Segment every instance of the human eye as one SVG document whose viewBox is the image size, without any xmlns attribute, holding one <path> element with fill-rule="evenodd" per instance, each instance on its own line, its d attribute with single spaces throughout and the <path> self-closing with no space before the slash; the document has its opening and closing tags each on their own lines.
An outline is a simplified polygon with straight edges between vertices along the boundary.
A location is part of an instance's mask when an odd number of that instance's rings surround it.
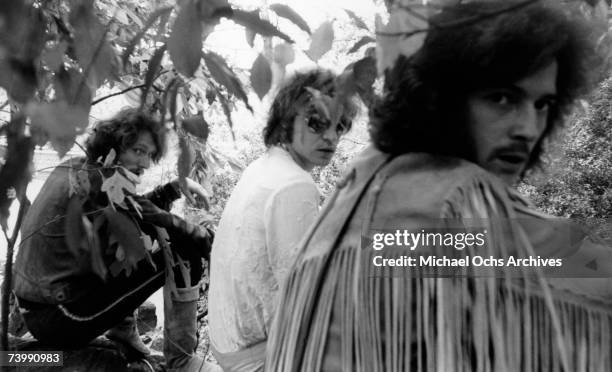
<svg viewBox="0 0 612 372">
<path fill-rule="evenodd" d="M 315 133 L 319 133 L 323 131 L 328 127 L 328 123 L 327 123 L 315 116 L 312 116 L 308 118 L 307 125 L 310 130 Z"/>
<path fill-rule="evenodd" d="M 517 101 L 515 96 L 510 92 L 503 90 L 496 91 L 492 91 L 486 94 L 484 98 L 490 102 L 502 106 L 504 106 L 512 104 Z"/>
<path fill-rule="evenodd" d="M 144 149 L 140 147 L 135 147 L 131 149 L 136 155 L 140 157 L 149 155 L 148 154 L 148 152 Z"/>
<path fill-rule="evenodd" d="M 557 100 L 554 98 L 543 98 L 538 100 L 537 100 L 534 105 L 537 110 L 540 111 L 548 111 L 557 104 Z"/>
</svg>

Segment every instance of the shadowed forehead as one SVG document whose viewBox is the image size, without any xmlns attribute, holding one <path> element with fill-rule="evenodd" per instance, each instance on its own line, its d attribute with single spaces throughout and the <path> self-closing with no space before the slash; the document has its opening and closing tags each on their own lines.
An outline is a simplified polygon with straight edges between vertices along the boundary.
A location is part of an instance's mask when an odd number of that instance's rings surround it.
<svg viewBox="0 0 612 372">
<path fill-rule="evenodd" d="M 513 85 L 520 89 L 527 94 L 539 97 L 546 96 L 556 96 L 557 92 L 557 81 L 558 65 L 556 61 L 553 62 L 537 70 L 528 76 L 519 80 Z"/>
<path fill-rule="evenodd" d="M 146 150 L 151 153 L 155 153 L 157 151 L 157 147 L 153 138 L 153 136 L 151 132 L 147 131 L 143 131 L 139 132 L 136 140 L 132 147 L 140 147 Z"/>
</svg>

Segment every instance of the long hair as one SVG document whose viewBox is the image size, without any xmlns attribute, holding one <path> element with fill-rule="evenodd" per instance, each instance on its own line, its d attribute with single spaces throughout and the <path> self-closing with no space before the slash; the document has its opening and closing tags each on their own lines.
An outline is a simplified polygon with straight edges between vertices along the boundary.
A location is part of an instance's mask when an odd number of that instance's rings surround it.
<svg viewBox="0 0 612 372">
<path fill-rule="evenodd" d="M 561 122 L 574 101 L 594 87 L 601 75 L 604 56 L 596 51 L 597 32 L 603 33 L 579 12 L 567 11 L 568 4 L 559 5 L 554 1 L 539 1 L 520 7 L 517 0 L 493 2 L 472 2 L 447 8 L 430 20 L 430 30 L 421 49 L 410 58 L 400 57 L 393 68 L 386 73 L 384 98 L 371 111 L 370 130 L 374 143 L 380 150 L 391 153 L 423 152 L 460 157 L 471 160 L 472 152 L 466 121 L 466 101 L 468 95 L 481 89 L 511 84 L 554 61 L 558 63 L 557 87 L 558 103 L 550 109 L 547 124 L 542 136 L 535 146 L 527 165 L 528 169 L 539 162 L 544 141 Z M 469 23 L 462 20 L 473 19 Z"/>
<path fill-rule="evenodd" d="M 153 161 L 156 162 L 162 157 L 166 149 L 166 130 L 160 121 L 156 120 L 140 110 L 130 108 L 123 110 L 111 119 L 97 123 L 86 142 L 86 147 L 87 155 L 90 161 L 95 161 L 101 156 L 103 160 L 112 148 L 119 154 L 136 143 L 139 133 L 143 132 L 150 132 L 157 150 L 153 155 Z"/>
<path fill-rule="evenodd" d="M 263 137 L 266 147 L 291 142 L 293 134 L 293 123 L 299 109 L 308 102 L 309 94 L 305 88 L 308 87 L 318 90 L 322 93 L 331 96 L 335 95 L 337 90 L 336 81 L 336 76 L 332 71 L 320 68 L 304 72 L 299 72 L 286 81 L 280 89 L 275 97 L 270 109 L 267 123 L 263 131 Z M 357 112 L 357 106 L 349 97 L 344 103 L 344 115 L 352 120 Z"/>
</svg>

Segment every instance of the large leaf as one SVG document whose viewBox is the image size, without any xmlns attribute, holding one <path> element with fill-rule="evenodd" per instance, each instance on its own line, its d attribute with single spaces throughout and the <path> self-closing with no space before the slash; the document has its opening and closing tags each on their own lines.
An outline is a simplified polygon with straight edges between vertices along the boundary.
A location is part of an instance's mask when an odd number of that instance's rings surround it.
<svg viewBox="0 0 612 372">
<path fill-rule="evenodd" d="M 332 22 L 326 21 L 317 28 L 312 35 L 310 46 L 306 53 L 313 61 L 317 61 L 326 53 L 331 49 L 334 37 L 334 32 Z"/>
<path fill-rule="evenodd" d="M 145 75 L 145 80 L 144 84 L 143 93 L 141 97 L 141 106 L 144 107 L 147 97 L 149 91 L 158 73 L 159 68 L 160 69 L 163 56 L 166 50 L 166 45 L 163 45 L 154 52 L 149 61 L 147 71 Z"/>
<path fill-rule="evenodd" d="M 74 47 L 77 59 L 88 81 L 93 89 L 98 88 L 107 78 L 111 76 L 115 67 L 115 54 L 112 48 L 106 39 L 107 28 L 100 23 L 98 18 L 93 11 L 93 6 L 87 2 L 81 2 L 73 8 L 70 14 L 70 22 L 74 28 Z"/>
<path fill-rule="evenodd" d="M 135 48 L 151 26 L 159 19 L 161 19 L 160 24 L 160 28 L 167 22 L 167 18 L 171 12 L 173 8 L 171 7 L 163 7 L 152 12 L 149 17 L 145 23 L 143 28 L 131 39 L 122 56 L 122 60 L 124 68 L 127 64 L 129 57 L 133 52 Z"/>
<path fill-rule="evenodd" d="M 182 127 L 186 132 L 195 136 L 200 139 L 205 143 L 207 139 L 209 134 L 209 127 L 204 118 L 201 112 L 196 115 L 185 119 L 182 123 Z"/>
<path fill-rule="evenodd" d="M 348 52 L 348 54 L 351 54 L 356 52 L 363 46 L 370 43 L 375 43 L 376 41 L 375 39 L 369 36 L 364 36 L 358 41 L 354 44 Z"/>
<path fill-rule="evenodd" d="M 366 57 L 354 63 L 353 72 L 355 80 L 358 86 L 362 88 L 372 87 L 376 79 L 377 74 L 375 58 L 371 57 Z"/>
<path fill-rule="evenodd" d="M 227 17 L 231 16 L 233 10 L 227 0 L 200 0 L 197 4 L 200 18 L 204 22 L 208 24 L 213 23 L 217 19 L 222 16 Z"/>
<path fill-rule="evenodd" d="M 37 85 L 36 72 L 33 64 L 14 61 L 10 61 L 7 59 L 0 58 L 0 87 L 3 87 L 11 98 L 17 102 L 22 103 L 29 101 L 33 96 Z"/>
<path fill-rule="evenodd" d="M 162 96 L 162 103 L 160 111 L 160 116 L 161 122 L 165 124 L 167 115 L 167 112 L 170 105 L 169 103 L 170 99 L 170 92 L 171 94 L 173 88 L 177 83 L 177 77 L 173 77 L 167 84 Z"/>
<path fill-rule="evenodd" d="M 195 206 L 196 202 L 191 194 L 188 189 L 186 179 L 189 175 L 195 158 L 195 154 L 193 149 L 185 137 L 179 137 L 179 155 L 177 165 L 178 177 L 179 185 L 183 193 L 189 201 Z"/>
<path fill-rule="evenodd" d="M 357 91 L 364 102 L 369 106 L 374 100 L 374 94 L 373 85 L 377 76 L 377 72 L 376 61 L 374 57 L 366 57 L 354 63 L 353 70 L 353 75 Z"/>
<path fill-rule="evenodd" d="M 254 39 L 256 35 L 256 33 L 250 29 L 249 28 L 245 28 L 245 36 L 246 40 L 250 47 L 254 47 Z"/>
<path fill-rule="evenodd" d="M 227 97 L 225 97 L 221 91 L 215 87 L 215 91 L 217 95 L 219 102 L 221 105 L 224 113 L 228 121 L 228 126 L 229 124 L 231 135 L 232 133 L 232 137 L 235 141 L 235 135 L 233 131 L 233 122 L 231 114 L 231 111 L 229 107 L 229 103 Z"/>
<path fill-rule="evenodd" d="M 222 85 L 232 94 L 243 101 L 249 110 L 253 111 L 248 101 L 248 99 L 240 81 L 235 74 L 229 67 L 224 59 L 214 52 L 204 53 L 204 60 L 208 69 L 212 76 L 218 83 Z"/>
<path fill-rule="evenodd" d="M 260 53 L 254 62 L 251 69 L 250 78 L 251 84 L 254 90 L 260 99 L 261 100 L 267 93 L 270 90 L 272 82 L 272 71 L 269 63 L 267 59 Z"/>
<path fill-rule="evenodd" d="M 311 34 L 310 28 L 304 19 L 300 15 L 287 5 L 281 4 L 273 4 L 268 7 L 272 10 L 280 17 L 286 18 L 292 22 L 301 29 L 310 34 Z"/>
<path fill-rule="evenodd" d="M 381 18 L 377 14 L 376 21 L 377 56 L 376 54 L 378 73 L 383 74 L 385 70 L 393 67 L 397 58 L 401 54 L 408 57 L 415 53 L 423 44 L 428 24 L 424 19 L 424 15 L 417 13 L 418 9 L 412 9 L 415 14 L 406 12 L 402 10 L 396 10 L 392 12 L 387 25 L 383 25 Z"/>
<path fill-rule="evenodd" d="M 53 103 L 30 103 L 26 108 L 26 112 L 30 118 L 32 127 L 41 129 L 48 134 L 52 144 L 60 157 L 63 157 L 71 148 L 77 135 L 82 133 L 87 126 L 89 117 L 89 112 L 78 106 L 71 106 L 64 102 L 57 102 Z"/>
<path fill-rule="evenodd" d="M 345 10 L 346 12 L 349 16 L 355 25 L 359 28 L 369 31 L 369 29 L 363 20 L 356 15 L 353 11 L 346 9 Z"/>
<path fill-rule="evenodd" d="M 175 130 L 177 127 L 177 99 L 179 87 L 178 83 L 172 86 L 168 91 L 168 99 L 169 103 L 171 120 L 172 120 Z"/>
<path fill-rule="evenodd" d="M 259 15 L 259 11 L 255 11 L 249 12 L 237 9 L 234 9 L 231 18 L 233 21 L 261 35 L 270 37 L 275 36 L 293 44 L 293 40 L 287 35 L 279 30 L 273 25 L 269 21 L 261 19 Z"/>
<path fill-rule="evenodd" d="M 202 38 L 203 26 L 198 14 L 196 6 L 194 2 L 189 0 L 180 10 L 174 23 L 168 43 L 168 51 L 176 69 L 181 73 L 189 77 L 193 76 L 200 64 L 200 60 L 202 55 Z"/>
<path fill-rule="evenodd" d="M 136 190 L 135 189 L 135 184 L 131 180 L 126 177 L 117 169 L 111 177 L 105 179 L 101 187 L 101 191 L 106 193 L 109 201 L 111 205 L 116 204 L 120 205 L 124 205 L 126 190 L 128 194 L 134 194 Z"/>
<path fill-rule="evenodd" d="M 119 245 L 117 249 L 123 251 L 123 260 L 118 260 L 116 264 L 110 266 L 111 272 L 116 277 L 121 271 L 126 270 L 126 275 L 130 275 L 132 269 L 136 267 L 138 262 L 146 257 L 146 249 L 142 240 L 140 230 L 134 221 L 124 213 L 112 209 L 108 207 L 103 210 L 107 220 L 110 236 L 110 241 L 116 241 Z"/>
<path fill-rule="evenodd" d="M 1 0 L 0 5 L 0 44 L 11 56 L 15 56 L 19 60 L 25 60 L 30 59 L 34 56 L 27 56 L 24 54 L 31 47 L 27 45 L 31 30 L 39 27 L 30 28 L 29 19 L 34 9 L 26 1 L 20 0 Z"/>
<path fill-rule="evenodd" d="M 71 106 L 77 106 L 88 112 L 91 106 L 91 102 L 92 92 L 87 85 L 85 77 L 82 73 L 75 69 L 60 68 L 59 72 L 55 73 L 55 80 L 53 84 L 57 101 L 63 101 L 67 103 Z"/>
<path fill-rule="evenodd" d="M 15 0 L 2 0 L 0 6 L 0 86 L 6 89 L 9 96 L 17 102 L 24 103 L 31 99 L 37 86 L 37 79 L 35 62 L 43 49 L 45 32 L 45 23 L 42 18 L 41 11 L 21 1 Z"/>
<path fill-rule="evenodd" d="M 282 43 L 275 46 L 273 52 L 273 60 L 280 66 L 284 67 L 289 64 L 295 61 L 295 52 L 292 45 L 286 43 Z"/>
</svg>

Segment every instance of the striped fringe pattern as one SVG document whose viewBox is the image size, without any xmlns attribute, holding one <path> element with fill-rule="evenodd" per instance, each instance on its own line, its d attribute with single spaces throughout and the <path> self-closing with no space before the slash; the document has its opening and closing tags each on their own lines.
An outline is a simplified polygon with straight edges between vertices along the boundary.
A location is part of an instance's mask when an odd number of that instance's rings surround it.
<svg viewBox="0 0 612 372">
<path fill-rule="evenodd" d="M 340 245 L 329 254 L 300 263 L 290 277 L 275 325 L 275 330 L 268 343 L 267 371 L 320 371 L 324 358 L 335 360 L 335 368 L 346 371 L 383 372 L 502 372 L 506 371 L 545 372 L 587 372 L 612 371 L 611 352 L 611 311 L 572 294 L 552 291 L 542 275 L 524 275 L 523 279 L 497 268 L 497 278 L 485 268 L 478 268 L 481 278 L 473 278 L 475 267 L 459 268 L 471 278 L 436 278 L 419 276 L 419 269 L 404 269 L 372 266 L 373 249 Z M 512 226 L 510 231 L 517 241 L 508 243 L 508 228 L 499 221 L 511 221 L 513 210 L 504 190 L 486 180 L 476 180 L 472 186 L 459 191 L 447 204 L 443 217 L 486 219 L 489 241 L 482 256 L 506 257 L 512 243 L 520 250 L 511 254 L 517 257 L 534 255 L 533 248 L 518 226 Z M 327 342 L 334 342 L 333 337 L 328 338 L 332 312 L 341 355 L 325 355 Z M 453 254 L 445 248 L 437 251 L 439 256 Z"/>
</svg>

